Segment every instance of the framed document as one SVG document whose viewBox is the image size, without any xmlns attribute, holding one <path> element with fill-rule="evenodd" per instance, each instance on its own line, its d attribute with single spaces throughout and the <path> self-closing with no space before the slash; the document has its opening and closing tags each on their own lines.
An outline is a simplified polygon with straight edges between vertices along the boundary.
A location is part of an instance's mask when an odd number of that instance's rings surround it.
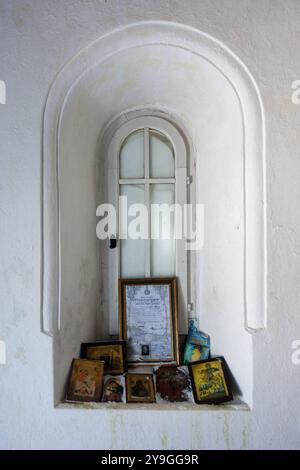
<svg viewBox="0 0 300 470">
<path fill-rule="evenodd" d="M 179 359 L 178 336 L 177 309 L 177 282 L 176 278 L 164 278 L 160 279 L 155 278 L 151 279 L 119 279 L 119 307 L 120 335 L 122 339 L 127 341 L 127 357 L 128 363 L 135 364 L 142 364 L 149 363 L 153 364 L 162 363 L 169 363 L 178 364 Z"/>
</svg>

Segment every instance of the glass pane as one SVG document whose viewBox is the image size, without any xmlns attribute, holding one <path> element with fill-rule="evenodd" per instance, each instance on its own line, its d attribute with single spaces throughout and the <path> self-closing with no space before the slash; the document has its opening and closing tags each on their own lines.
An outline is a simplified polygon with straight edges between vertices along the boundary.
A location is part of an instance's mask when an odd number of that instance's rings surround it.
<svg viewBox="0 0 300 470">
<path fill-rule="evenodd" d="M 171 206 L 174 204 L 175 190 L 174 184 L 150 184 L 150 191 L 151 215 L 151 246 L 150 250 L 151 276 L 168 276 L 175 275 L 175 249 L 174 226 L 174 210 L 170 210 Z"/>
<path fill-rule="evenodd" d="M 175 177 L 175 165 L 174 150 L 172 145 L 170 141 L 162 134 L 154 130 L 150 130 L 149 134 L 150 144 L 150 178 Z"/>
<path fill-rule="evenodd" d="M 135 132 L 128 136 L 122 145 L 120 153 L 120 178 L 144 178 L 144 130 L 140 130 Z"/>
<path fill-rule="evenodd" d="M 128 237 L 128 230 L 134 226 L 132 225 L 134 218 L 136 221 L 139 214 L 135 216 L 127 216 L 127 212 L 132 204 L 141 203 L 139 204 L 144 204 L 145 200 L 145 196 L 144 185 L 129 185 L 120 185 L 120 196 L 127 196 L 127 210 L 122 208 L 122 203 L 120 209 L 120 237 L 127 234 L 127 239 L 120 239 L 121 257 L 120 256 L 121 277 L 125 278 L 138 277 L 145 277 L 145 240 L 140 238 L 136 239 L 132 239 Z"/>
</svg>

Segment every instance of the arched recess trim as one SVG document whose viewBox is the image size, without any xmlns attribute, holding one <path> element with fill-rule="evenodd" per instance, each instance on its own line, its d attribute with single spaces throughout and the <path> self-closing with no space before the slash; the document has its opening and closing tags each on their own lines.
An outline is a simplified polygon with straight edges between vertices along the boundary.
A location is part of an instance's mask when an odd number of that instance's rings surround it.
<svg viewBox="0 0 300 470">
<path fill-rule="evenodd" d="M 83 75 L 94 67 L 113 55 L 129 49 L 149 45 L 167 45 L 189 51 L 210 63 L 230 84 L 239 100 L 243 122 L 244 141 L 243 146 L 244 170 L 244 202 L 245 216 L 244 225 L 245 231 L 244 254 L 245 318 L 245 327 L 248 331 L 253 332 L 266 327 L 267 318 L 266 291 L 266 238 L 265 215 L 265 134 L 264 113 L 259 91 L 254 79 L 242 61 L 222 43 L 209 35 L 188 26 L 169 22 L 150 21 L 131 24 L 113 31 L 103 36 L 80 52 L 69 62 L 65 65 L 56 78 L 50 89 L 45 107 L 43 133 L 43 241 L 42 331 L 52 337 L 59 329 L 60 307 L 60 231 L 59 216 L 60 212 L 59 195 L 60 182 L 59 165 L 59 142 L 61 118 L 70 92 Z"/>
</svg>

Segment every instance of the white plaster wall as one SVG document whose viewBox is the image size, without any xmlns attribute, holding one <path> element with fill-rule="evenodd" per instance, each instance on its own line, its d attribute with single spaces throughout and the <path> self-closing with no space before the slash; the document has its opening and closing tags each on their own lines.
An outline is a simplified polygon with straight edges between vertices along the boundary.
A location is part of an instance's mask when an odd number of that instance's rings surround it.
<svg viewBox="0 0 300 470">
<path fill-rule="evenodd" d="M 299 224 L 296 216 L 300 169 L 296 130 L 300 123 L 300 109 L 290 101 L 291 82 L 299 76 L 300 61 L 296 46 L 299 38 L 300 3 L 293 1 L 280 2 L 266 1 L 116 1 L 32 1 L 22 2 L 0 0 L 0 35 L 1 78 L 7 82 L 7 104 L 0 107 L 1 203 L 1 312 L 0 338 L 7 344 L 7 364 L 0 367 L 2 397 L 0 405 L 0 448 L 250 448 L 299 447 L 300 427 L 297 412 L 300 402 L 298 393 L 300 368 L 291 363 L 291 342 L 300 335 L 298 281 L 300 276 L 299 251 Z M 230 411 L 150 411 L 59 410 L 53 408 L 52 353 L 51 339 L 40 334 L 41 240 L 41 130 L 43 108 L 50 85 L 57 71 L 82 48 L 112 28 L 135 21 L 151 19 L 177 21 L 199 28 L 221 40 L 237 53 L 250 69 L 258 83 L 266 109 L 268 144 L 267 150 L 269 254 L 269 328 L 254 336 L 254 399 L 252 412 Z M 88 252 L 82 265 L 80 260 L 71 267 L 82 271 L 84 277 L 87 270 L 97 270 L 90 264 Z M 92 219 L 89 225 L 77 234 L 76 243 L 91 238 Z M 69 197 L 78 197 L 77 188 L 71 188 L 65 202 L 70 209 Z M 73 299 L 66 299 L 72 309 L 85 308 Z M 79 286 L 88 296 L 93 288 L 79 281 Z M 212 168 L 216 166 L 218 152 L 212 152 Z M 206 188 L 208 208 L 212 188 Z M 212 309 L 218 315 L 218 295 Z M 220 184 L 222 175 L 215 174 L 215 184 Z M 204 299 L 201 308 L 212 308 Z M 207 250 L 215 250 L 214 244 L 208 244 Z M 209 225 L 208 235 L 217 228 Z M 92 208 L 94 201 L 84 201 Z M 96 131 L 96 124 L 88 132 Z M 240 278 L 235 270 L 236 281 Z"/>
<path fill-rule="evenodd" d="M 244 266 L 243 127 L 240 105 L 234 90 L 224 76 L 214 66 L 204 59 L 182 49 L 163 45 L 150 45 L 123 51 L 114 55 L 85 73 L 69 93 L 61 115 L 59 135 L 59 191 L 61 242 L 61 299 L 60 306 L 61 328 L 57 336 L 55 351 L 55 402 L 62 399 L 64 386 L 72 358 L 78 355 L 80 343 L 84 341 L 108 337 L 108 304 L 106 298 L 108 285 L 103 278 L 108 275 L 108 267 L 104 267 L 99 277 L 99 255 L 96 245 L 108 248 L 108 243 L 95 240 L 95 212 L 98 204 L 114 201 L 99 198 L 101 187 L 108 178 L 107 166 L 103 149 L 97 147 L 98 136 L 111 119 L 122 112 L 140 107 L 157 108 L 178 118 L 189 131 L 193 149 L 190 166 L 196 166 L 193 183 L 198 189 L 197 201 L 205 206 L 205 241 L 203 249 L 197 253 L 199 258 L 195 285 L 190 300 L 194 305 L 202 327 L 212 336 L 213 354 L 224 354 L 239 386 L 241 398 L 252 406 L 252 338 L 244 329 Z M 98 323 L 98 336 L 95 327 L 95 318 Z M 96 174 L 100 167 L 102 176 Z M 98 301 L 100 296 L 101 309 Z"/>
</svg>

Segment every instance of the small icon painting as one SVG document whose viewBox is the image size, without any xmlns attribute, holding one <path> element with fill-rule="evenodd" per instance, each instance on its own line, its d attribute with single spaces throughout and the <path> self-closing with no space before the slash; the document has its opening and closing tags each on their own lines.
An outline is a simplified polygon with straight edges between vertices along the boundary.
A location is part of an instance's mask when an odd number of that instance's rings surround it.
<svg viewBox="0 0 300 470">
<path fill-rule="evenodd" d="M 141 345 L 141 352 L 142 356 L 149 356 L 150 352 L 150 346 L 148 345 Z"/>
</svg>

